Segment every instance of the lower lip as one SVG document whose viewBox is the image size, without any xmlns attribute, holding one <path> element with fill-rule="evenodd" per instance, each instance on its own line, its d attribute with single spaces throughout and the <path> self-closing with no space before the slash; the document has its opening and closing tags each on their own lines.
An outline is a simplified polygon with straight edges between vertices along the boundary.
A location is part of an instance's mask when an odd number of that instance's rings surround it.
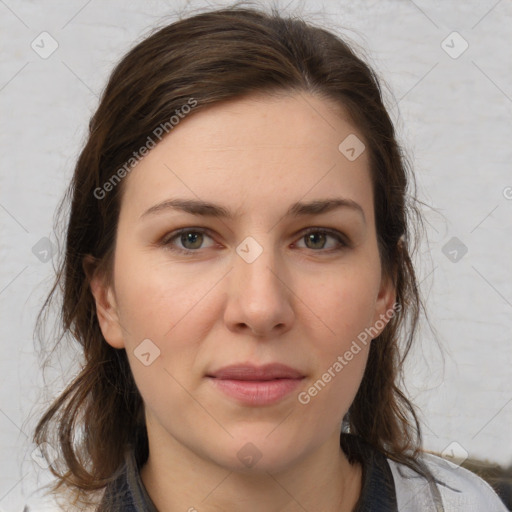
<svg viewBox="0 0 512 512">
<path fill-rule="evenodd" d="M 299 385 L 302 379 L 278 379 L 267 381 L 250 381 L 210 378 L 210 381 L 220 390 L 227 395 L 245 404 L 258 406 L 259 405 L 269 405 L 279 401 L 294 391 Z"/>
</svg>

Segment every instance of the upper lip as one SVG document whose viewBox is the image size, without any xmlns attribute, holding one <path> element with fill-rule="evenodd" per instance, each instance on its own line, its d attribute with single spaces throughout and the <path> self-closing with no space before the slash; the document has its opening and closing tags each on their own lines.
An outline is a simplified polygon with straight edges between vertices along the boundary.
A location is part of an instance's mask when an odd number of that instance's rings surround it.
<svg viewBox="0 0 512 512">
<path fill-rule="evenodd" d="M 298 370 L 283 364 L 277 363 L 265 364 L 267 365 L 257 366 L 250 364 L 237 364 L 226 366 L 206 376 L 227 380 L 241 380 L 262 381 L 278 379 L 296 379 L 303 378 L 305 375 Z"/>
</svg>

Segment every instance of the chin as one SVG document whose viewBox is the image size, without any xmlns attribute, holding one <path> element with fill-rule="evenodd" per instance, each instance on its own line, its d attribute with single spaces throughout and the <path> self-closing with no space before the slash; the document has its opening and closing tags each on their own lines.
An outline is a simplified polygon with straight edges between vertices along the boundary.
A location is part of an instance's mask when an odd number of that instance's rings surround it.
<svg viewBox="0 0 512 512">
<path fill-rule="evenodd" d="M 236 435 L 228 441 L 228 446 L 215 446 L 217 453 L 212 457 L 216 463 L 231 471 L 246 474 L 257 474 L 278 473 L 286 470 L 296 462 L 307 449 L 299 445 L 297 440 L 293 441 L 293 436 L 287 435 L 287 431 L 283 428 L 282 432 L 272 432 L 272 428 L 260 428 L 259 430 L 253 429 L 245 430 L 243 435 Z"/>
</svg>

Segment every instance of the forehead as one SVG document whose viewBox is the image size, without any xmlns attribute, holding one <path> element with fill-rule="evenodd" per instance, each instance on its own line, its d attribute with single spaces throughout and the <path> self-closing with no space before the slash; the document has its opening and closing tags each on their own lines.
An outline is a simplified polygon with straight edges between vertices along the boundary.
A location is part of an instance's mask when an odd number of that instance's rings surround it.
<svg viewBox="0 0 512 512">
<path fill-rule="evenodd" d="M 179 122 L 167 136 L 139 162 L 126 179 L 122 208 L 130 204 L 130 210 L 140 214 L 155 203 L 177 196 L 223 202 L 239 212 L 251 208 L 269 211 L 284 203 L 288 204 L 299 200 L 342 195 L 366 204 L 369 215 L 372 210 L 368 151 L 364 150 L 356 159 L 347 157 L 345 141 L 359 141 L 358 152 L 364 147 L 363 137 L 342 107 L 324 99 L 304 93 L 295 93 L 286 95 L 272 96 L 255 95 L 213 105 L 190 114 Z"/>
</svg>

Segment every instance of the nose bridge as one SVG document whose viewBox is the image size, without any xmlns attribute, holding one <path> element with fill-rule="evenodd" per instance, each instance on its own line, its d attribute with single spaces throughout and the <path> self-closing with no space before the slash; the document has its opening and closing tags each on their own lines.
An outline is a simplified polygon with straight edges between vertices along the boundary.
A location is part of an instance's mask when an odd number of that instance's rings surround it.
<svg viewBox="0 0 512 512">
<path fill-rule="evenodd" d="M 236 249 L 237 255 L 235 266 L 235 271 L 236 279 L 240 281 L 241 289 L 247 291 L 246 298 L 251 299 L 250 294 L 252 294 L 254 300 L 259 300 L 262 293 L 267 302 L 271 301 L 275 294 L 280 295 L 282 284 L 276 276 L 279 271 L 279 257 L 271 244 L 271 236 L 263 237 L 259 236 L 261 243 L 252 237 L 248 237 L 241 242 Z"/>
<path fill-rule="evenodd" d="M 284 275 L 285 269 L 278 252 L 274 250 L 270 236 L 259 236 L 259 241 L 252 237 L 247 237 L 237 246 L 233 271 L 231 276 L 230 297 L 226 319 L 233 326 L 239 326 L 244 324 L 259 334 L 269 333 L 276 326 L 290 326 L 293 316 L 289 290 L 285 284 L 286 279 Z"/>
</svg>

